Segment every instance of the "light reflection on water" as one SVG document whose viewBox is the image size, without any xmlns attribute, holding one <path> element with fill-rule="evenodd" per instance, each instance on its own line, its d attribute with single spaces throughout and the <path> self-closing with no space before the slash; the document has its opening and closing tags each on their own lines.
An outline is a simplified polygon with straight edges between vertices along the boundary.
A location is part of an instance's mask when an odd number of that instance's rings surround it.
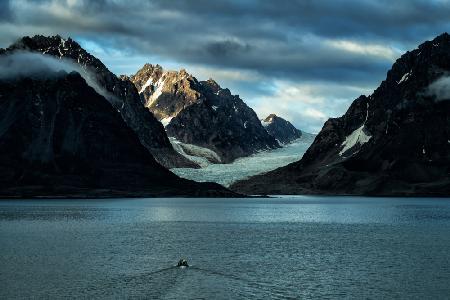
<svg viewBox="0 0 450 300">
<path fill-rule="evenodd" d="M 365 298 L 444 298 L 450 294 L 450 233 L 450 199 L 405 199 L 342 197 L 285 197 L 274 199 L 164 199 L 0 201 L 0 299 L 40 297 L 107 298 L 127 297 L 172 299 L 213 298 L 315 298 L 319 297 L 340 298 L 344 297 Z M 180 257 L 187 257 L 193 267 L 183 270 L 172 267 Z"/>
</svg>

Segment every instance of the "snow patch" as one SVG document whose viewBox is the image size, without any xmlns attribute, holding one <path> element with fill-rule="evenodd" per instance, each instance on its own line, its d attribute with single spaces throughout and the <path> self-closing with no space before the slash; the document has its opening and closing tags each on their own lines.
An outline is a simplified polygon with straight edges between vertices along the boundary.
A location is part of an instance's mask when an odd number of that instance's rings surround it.
<svg viewBox="0 0 450 300">
<path fill-rule="evenodd" d="M 409 72 L 404 74 L 401 79 L 396 83 L 399 84 L 408 80 L 412 72 L 412 71 Z"/>
<path fill-rule="evenodd" d="M 217 112 L 218 106 L 212 106 L 212 108 L 215 112 L 216 110 Z"/>
<path fill-rule="evenodd" d="M 261 120 L 261 123 L 263 127 L 268 127 L 271 123 L 272 122 L 267 122 L 263 120 Z"/>
<path fill-rule="evenodd" d="M 140 94 L 145 91 L 145 89 L 151 85 L 153 81 L 153 79 L 151 76 L 142 87 L 139 92 L 139 94 Z"/>
<path fill-rule="evenodd" d="M 160 122 L 163 124 L 164 128 L 165 127 L 170 123 L 173 118 L 174 117 L 167 117 L 162 119 L 161 120 Z"/>
<path fill-rule="evenodd" d="M 365 120 L 361 126 L 355 130 L 348 136 L 347 136 L 345 140 L 341 145 L 343 148 L 339 153 L 340 157 L 341 156 L 348 150 L 359 144 L 360 145 L 362 145 L 366 143 L 370 140 L 371 136 L 366 133 L 365 130 L 365 124 L 368 118 L 369 108 L 369 103 L 367 103 L 367 109 L 366 116 Z"/>
<path fill-rule="evenodd" d="M 345 146 L 344 147 L 338 154 L 342 156 L 343 153 L 357 145 L 357 144 L 362 145 L 366 143 L 370 140 L 371 136 L 367 134 L 364 130 L 364 125 L 363 125 L 357 129 L 350 134 L 342 144 L 341 146 Z"/>
<path fill-rule="evenodd" d="M 162 92 L 165 82 L 166 77 L 163 75 L 157 82 L 154 86 L 155 90 L 154 91 L 149 98 L 147 105 L 148 106 L 152 105 L 158 98 L 160 95 L 161 97 Z"/>
</svg>

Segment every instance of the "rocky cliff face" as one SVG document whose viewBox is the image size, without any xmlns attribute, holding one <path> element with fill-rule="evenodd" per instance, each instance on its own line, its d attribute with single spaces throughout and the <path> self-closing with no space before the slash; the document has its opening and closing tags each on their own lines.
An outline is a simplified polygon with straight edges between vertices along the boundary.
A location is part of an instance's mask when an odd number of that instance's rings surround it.
<svg viewBox="0 0 450 300">
<path fill-rule="evenodd" d="M 134 131 L 123 121 L 122 116 L 77 73 L 54 72 L 50 71 L 26 77 L 2 78 L 0 84 L 0 197 L 76 197 L 163 196 L 234 196 L 225 189 L 215 184 L 201 184 L 179 178 L 157 163 L 142 145 Z"/>
<path fill-rule="evenodd" d="M 101 86 L 111 95 L 108 99 L 115 109 L 119 111 L 122 117 L 125 121 L 137 134 L 141 142 L 159 163 L 169 168 L 174 167 L 196 167 L 196 165 L 186 159 L 175 151 L 172 147 L 165 132 L 163 127 L 148 110 L 143 107 L 138 93 L 133 83 L 126 79 L 121 79 L 108 70 L 104 64 L 86 51 L 77 43 L 70 38 L 66 40 L 59 36 L 47 37 L 38 35 L 33 37 L 24 37 L 5 50 L 0 51 L 6 54 L 24 50 L 33 52 L 37 52 L 59 58 L 67 59 L 79 65 Z"/>
<path fill-rule="evenodd" d="M 144 104 L 159 120 L 163 120 L 163 125 L 167 125 L 173 117 L 174 117 L 183 109 L 193 104 L 204 100 L 202 95 L 200 94 L 201 86 L 197 79 L 184 70 L 178 71 L 164 71 L 161 66 L 157 65 L 145 64 L 143 68 L 139 70 L 136 74 L 129 78 L 136 86 Z"/>
<path fill-rule="evenodd" d="M 219 157 L 221 163 L 228 163 L 239 157 L 248 156 L 260 150 L 278 148 L 278 144 L 274 138 L 268 134 L 262 126 L 255 112 L 244 103 L 238 96 L 234 95 L 227 89 L 222 89 L 216 82 L 211 79 L 207 81 L 199 81 L 184 70 L 178 72 L 172 71 L 164 71 L 160 66 L 146 65 L 131 78 L 141 95 L 143 102 L 165 126 L 168 135 L 186 144 L 191 144 L 213 150 Z"/>
<path fill-rule="evenodd" d="M 293 126 L 291 123 L 284 119 L 275 115 L 276 114 L 270 114 L 268 117 L 262 120 L 262 124 L 270 135 L 272 136 L 282 144 L 286 144 L 298 139 L 302 136 L 302 132 Z"/>
<path fill-rule="evenodd" d="M 370 97 L 362 96 L 355 100 L 344 116 L 327 121 L 311 146 L 300 161 L 260 176 L 234 184 L 233 189 L 250 193 L 283 193 L 295 194 L 310 193 L 333 194 L 400 195 L 450 195 L 450 86 L 449 82 L 450 62 L 450 36 L 445 33 L 431 41 L 427 41 L 414 50 L 405 54 L 394 63 L 386 78 Z"/>
</svg>

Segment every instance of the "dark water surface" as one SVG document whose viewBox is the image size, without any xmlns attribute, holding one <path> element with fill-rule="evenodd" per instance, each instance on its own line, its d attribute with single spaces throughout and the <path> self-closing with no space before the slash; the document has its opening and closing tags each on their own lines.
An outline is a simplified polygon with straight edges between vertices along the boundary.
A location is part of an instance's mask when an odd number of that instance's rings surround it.
<svg viewBox="0 0 450 300">
<path fill-rule="evenodd" d="M 364 298 L 442 299 L 450 297 L 450 199 L 411 199 L 324 197 L 298 197 L 275 199 L 164 199 L 0 201 L 0 299 L 29 298 L 105 298 L 209 299 Z M 184 270 L 172 267 L 180 257 L 187 257 L 192 267 Z"/>
</svg>

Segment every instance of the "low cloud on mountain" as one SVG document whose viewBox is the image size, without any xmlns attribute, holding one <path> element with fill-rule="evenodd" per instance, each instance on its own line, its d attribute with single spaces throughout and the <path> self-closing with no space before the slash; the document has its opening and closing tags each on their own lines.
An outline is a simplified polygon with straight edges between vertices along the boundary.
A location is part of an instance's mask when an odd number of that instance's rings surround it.
<svg viewBox="0 0 450 300">
<path fill-rule="evenodd" d="M 72 37 L 105 62 L 110 69 L 117 73 L 133 73 L 146 62 L 160 64 L 168 68 L 186 68 L 202 79 L 213 77 L 223 86 L 229 87 L 233 93 L 240 94 L 247 102 L 256 103 L 261 99 L 276 98 L 280 92 L 269 88 L 281 82 L 292 87 L 300 85 L 311 88 L 331 87 L 326 92 L 322 91 L 325 103 L 321 108 L 309 103 L 305 109 L 320 111 L 325 117 L 338 116 L 348 108 L 338 99 L 345 98 L 349 104 L 362 91 L 371 91 L 383 79 L 388 68 L 403 51 L 413 48 L 420 42 L 437 35 L 450 28 L 450 4 L 445 0 L 377 1 L 372 0 L 320 1 L 243 1 L 223 0 L 213 1 L 132 1 L 110 0 L 91 1 L 83 0 L 16 0 L 12 1 L 1 1 L 0 14 L 0 46 L 4 47 L 23 35 L 46 34 L 59 34 Z M 299 126 L 308 126 L 302 129 L 315 131 L 324 122 L 319 119 L 307 125 L 297 116 L 292 121 Z M 230 72 L 256 75 L 245 81 L 228 77 Z M 347 90 L 346 95 L 336 96 L 338 86 L 355 87 Z M 305 94 L 294 94 L 288 101 L 305 98 Z M 283 100 L 277 99 L 271 104 L 274 112 Z M 203 78 L 197 75 L 195 70 L 202 70 Z"/>
<path fill-rule="evenodd" d="M 82 76 L 88 85 L 95 89 L 95 91 L 106 98 L 111 101 L 114 97 L 98 84 L 93 75 L 86 69 L 81 68 L 79 65 L 67 59 L 58 59 L 50 56 L 37 53 L 25 52 L 15 52 L 17 53 L 0 56 L 0 79 L 12 79 L 18 77 L 47 77 L 60 76 L 72 72 L 77 72 Z"/>
<path fill-rule="evenodd" d="M 450 100 L 450 76 L 442 76 L 442 77 L 438 79 L 429 85 L 425 93 L 428 96 L 433 96 L 435 97 L 437 101 Z"/>
</svg>

